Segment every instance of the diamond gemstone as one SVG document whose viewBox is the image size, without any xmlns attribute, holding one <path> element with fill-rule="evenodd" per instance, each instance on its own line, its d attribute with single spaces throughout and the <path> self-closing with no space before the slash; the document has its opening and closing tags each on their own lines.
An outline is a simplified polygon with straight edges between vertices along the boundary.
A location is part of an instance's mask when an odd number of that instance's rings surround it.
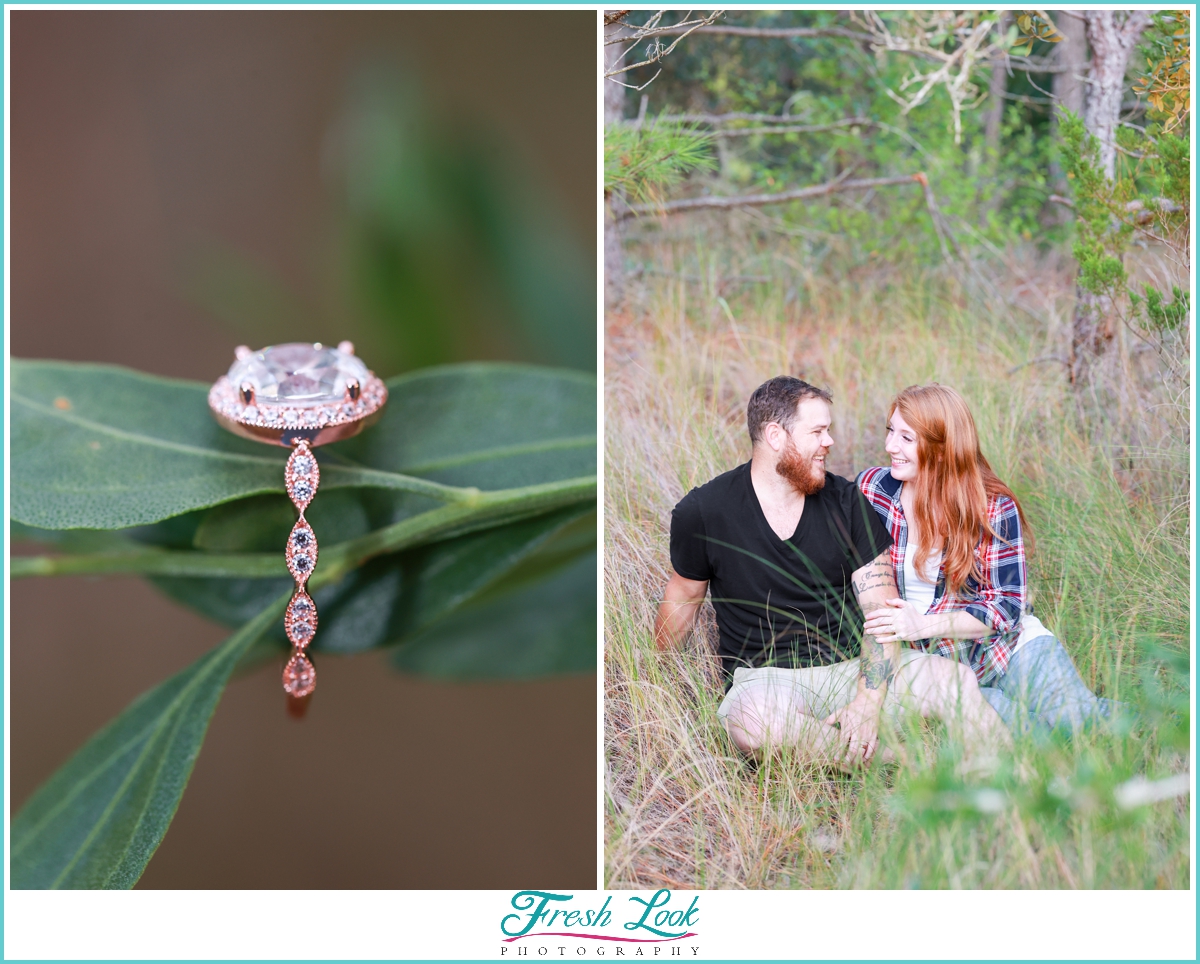
<svg viewBox="0 0 1200 964">
<path fill-rule="evenodd" d="M 314 462 L 310 456 L 298 455 L 294 460 L 292 466 L 294 472 L 298 475 L 307 475 L 313 470 Z"/>
<path fill-rule="evenodd" d="M 302 640 L 308 639 L 313 633 L 312 627 L 306 623 L 301 622 L 293 623 L 292 632 L 293 636 L 297 639 Z"/>
<path fill-rule="evenodd" d="M 298 618 L 304 618 L 311 612 L 312 608 L 311 604 L 304 598 L 298 598 L 293 602 L 292 607 L 293 615 Z"/>
<path fill-rule="evenodd" d="M 306 343 L 288 343 L 267 347 L 236 362 L 229 370 L 228 379 L 235 386 L 248 382 L 253 385 L 257 402 L 280 403 L 290 401 L 309 403 L 339 402 L 344 398 L 348 381 L 357 380 L 361 386 L 367 382 L 368 370 L 360 359 L 332 348 Z"/>
<path fill-rule="evenodd" d="M 309 530 L 304 529 L 300 529 L 295 532 L 293 539 L 294 544 L 299 548 L 307 548 L 310 544 L 312 540 Z"/>
<path fill-rule="evenodd" d="M 286 665 L 282 675 L 283 687 L 288 694 L 294 697 L 303 697 L 312 692 L 315 687 L 315 669 L 305 656 L 297 654 L 292 657 Z"/>
<path fill-rule="evenodd" d="M 303 554 L 298 554 L 294 559 L 293 563 L 296 570 L 302 573 L 306 572 L 311 568 L 312 562 L 308 556 Z"/>
<path fill-rule="evenodd" d="M 296 499 L 300 501 L 305 501 L 309 499 L 313 492 L 311 484 L 302 480 L 295 483 L 293 487 L 293 494 Z"/>
</svg>

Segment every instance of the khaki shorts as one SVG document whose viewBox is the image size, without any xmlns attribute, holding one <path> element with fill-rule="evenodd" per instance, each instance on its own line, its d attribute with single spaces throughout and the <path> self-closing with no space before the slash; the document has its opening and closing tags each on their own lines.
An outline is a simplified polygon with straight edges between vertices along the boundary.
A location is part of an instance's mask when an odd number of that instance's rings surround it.
<svg viewBox="0 0 1200 964">
<path fill-rule="evenodd" d="M 796 710 L 819 719 L 823 719 L 848 704 L 856 694 L 861 662 L 855 658 L 826 666 L 790 669 L 777 667 L 739 668 L 735 670 L 732 685 L 718 709 L 718 716 L 725 719 L 735 703 L 748 700 L 753 704 L 764 708 L 774 704 L 781 709 Z M 885 716 L 896 719 L 905 711 L 898 694 L 899 687 L 888 686 L 882 711 Z M 913 663 L 937 657 L 909 648 L 901 650 L 900 671 L 904 670 Z"/>
</svg>

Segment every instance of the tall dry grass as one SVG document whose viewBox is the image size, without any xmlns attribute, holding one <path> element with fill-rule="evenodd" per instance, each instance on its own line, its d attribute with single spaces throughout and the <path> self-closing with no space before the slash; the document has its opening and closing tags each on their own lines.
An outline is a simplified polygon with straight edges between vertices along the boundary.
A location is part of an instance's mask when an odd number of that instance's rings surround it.
<svg viewBox="0 0 1200 964">
<path fill-rule="evenodd" d="M 977 268 L 975 276 L 868 261 L 842 272 L 812 268 L 802 239 L 713 230 L 695 219 L 650 232 L 630 252 L 647 266 L 625 312 L 608 319 L 605 378 L 606 881 L 609 888 L 966 887 L 1184 887 L 1188 886 L 1188 798 L 1122 811 L 1112 805 L 1111 787 L 1137 773 L 1158 777 L 1187 768 L 1183 684 L 1146 654 L 1189 651 L 1188 387 L 1163 374 L 1160 357 L 1123 332 L 1090 392 L 1071 391 L 1062 366 L 1074 287 L 1071 266 L 1033 255 Z M 1136 720 L 1067 739 L 1021 738 L 1010 766 L 983 795 L 954 777 L 953 749 L 933 727 L 909 734 L 910 764 L 843 778 L 779 757 L 755 766 L 734 752 L 715 714 L 722 690 L 714 656 L 715 622 L 706 604 L 697 637 L 683 652 L 657 653 L 651 639 L 653 616 L 669 573 L 668 534 L 670 509 L 687 491 L 750 457 L 744 422 L 745 401 L 757 384 L 779 373 L 795 374 L 834 392 L 832 471 L 848 477 L 881 462 L 885 405 L 905 385 L 938 381 L 957 387 L 972 405 L 986 456 L 1021 498 L 1037 540 L 1030 577 L 1037 614 L 1062 638 L 1089 686 L 1141 708 Z"/>
</svg>

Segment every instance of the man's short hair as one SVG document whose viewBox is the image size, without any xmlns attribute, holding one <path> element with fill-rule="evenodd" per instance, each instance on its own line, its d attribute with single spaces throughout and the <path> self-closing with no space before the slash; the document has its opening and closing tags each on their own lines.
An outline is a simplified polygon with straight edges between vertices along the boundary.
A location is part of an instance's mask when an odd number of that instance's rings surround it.
<svg viewBox="0 0 1200 964">
<path fill-rule="evenodd" d="M 752 443 L 761 442 L 763 427 L 772 422 L 779 424 L 785 431 L 789 431 L 797 413 L 800 402 L 807 398 L 819 398 L 831 403 L 833 398 L 828 391 L 814 386 L 800 379 L 789 376 L 777 376 L 759 386 L 749 400 L 747 411 L 747 424 Z"/>
</svg>

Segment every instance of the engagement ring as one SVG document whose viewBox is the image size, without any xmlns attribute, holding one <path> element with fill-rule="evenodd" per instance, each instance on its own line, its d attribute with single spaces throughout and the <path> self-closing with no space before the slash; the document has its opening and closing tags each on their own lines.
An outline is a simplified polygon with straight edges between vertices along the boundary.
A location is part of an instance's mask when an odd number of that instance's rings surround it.
<svg viewBox="0 0 1200 964">
<path fill-rule="evenodd" d="M 315 668 L 306 653 L 317 628 L 316 606 L 304 588 L 317 563 L 317 538 L 303 514 L 315 495 L 321 475 L 312 448 L 353 436 L 377 418 L 387 400 L 387 387 L 354 354 L 354 344 L 344 340 L 334 349 L 319 344 L 293 343 L 271 346 L 255 352 L 242 345 L 235 350 L 236 362 L 212 387 L 207 400 L 217 422 L 233 433 L 264 443 L 284 446 L 292 450 L 284 471 L 285 489 L 300 514 L 285 547 L 286 564 L 297 585 L 284 617 L 285 632 L 294 649 L 281 675 L 285 692 L 295 700 L 309 696 L 315 688 Z"/>
</svg>

